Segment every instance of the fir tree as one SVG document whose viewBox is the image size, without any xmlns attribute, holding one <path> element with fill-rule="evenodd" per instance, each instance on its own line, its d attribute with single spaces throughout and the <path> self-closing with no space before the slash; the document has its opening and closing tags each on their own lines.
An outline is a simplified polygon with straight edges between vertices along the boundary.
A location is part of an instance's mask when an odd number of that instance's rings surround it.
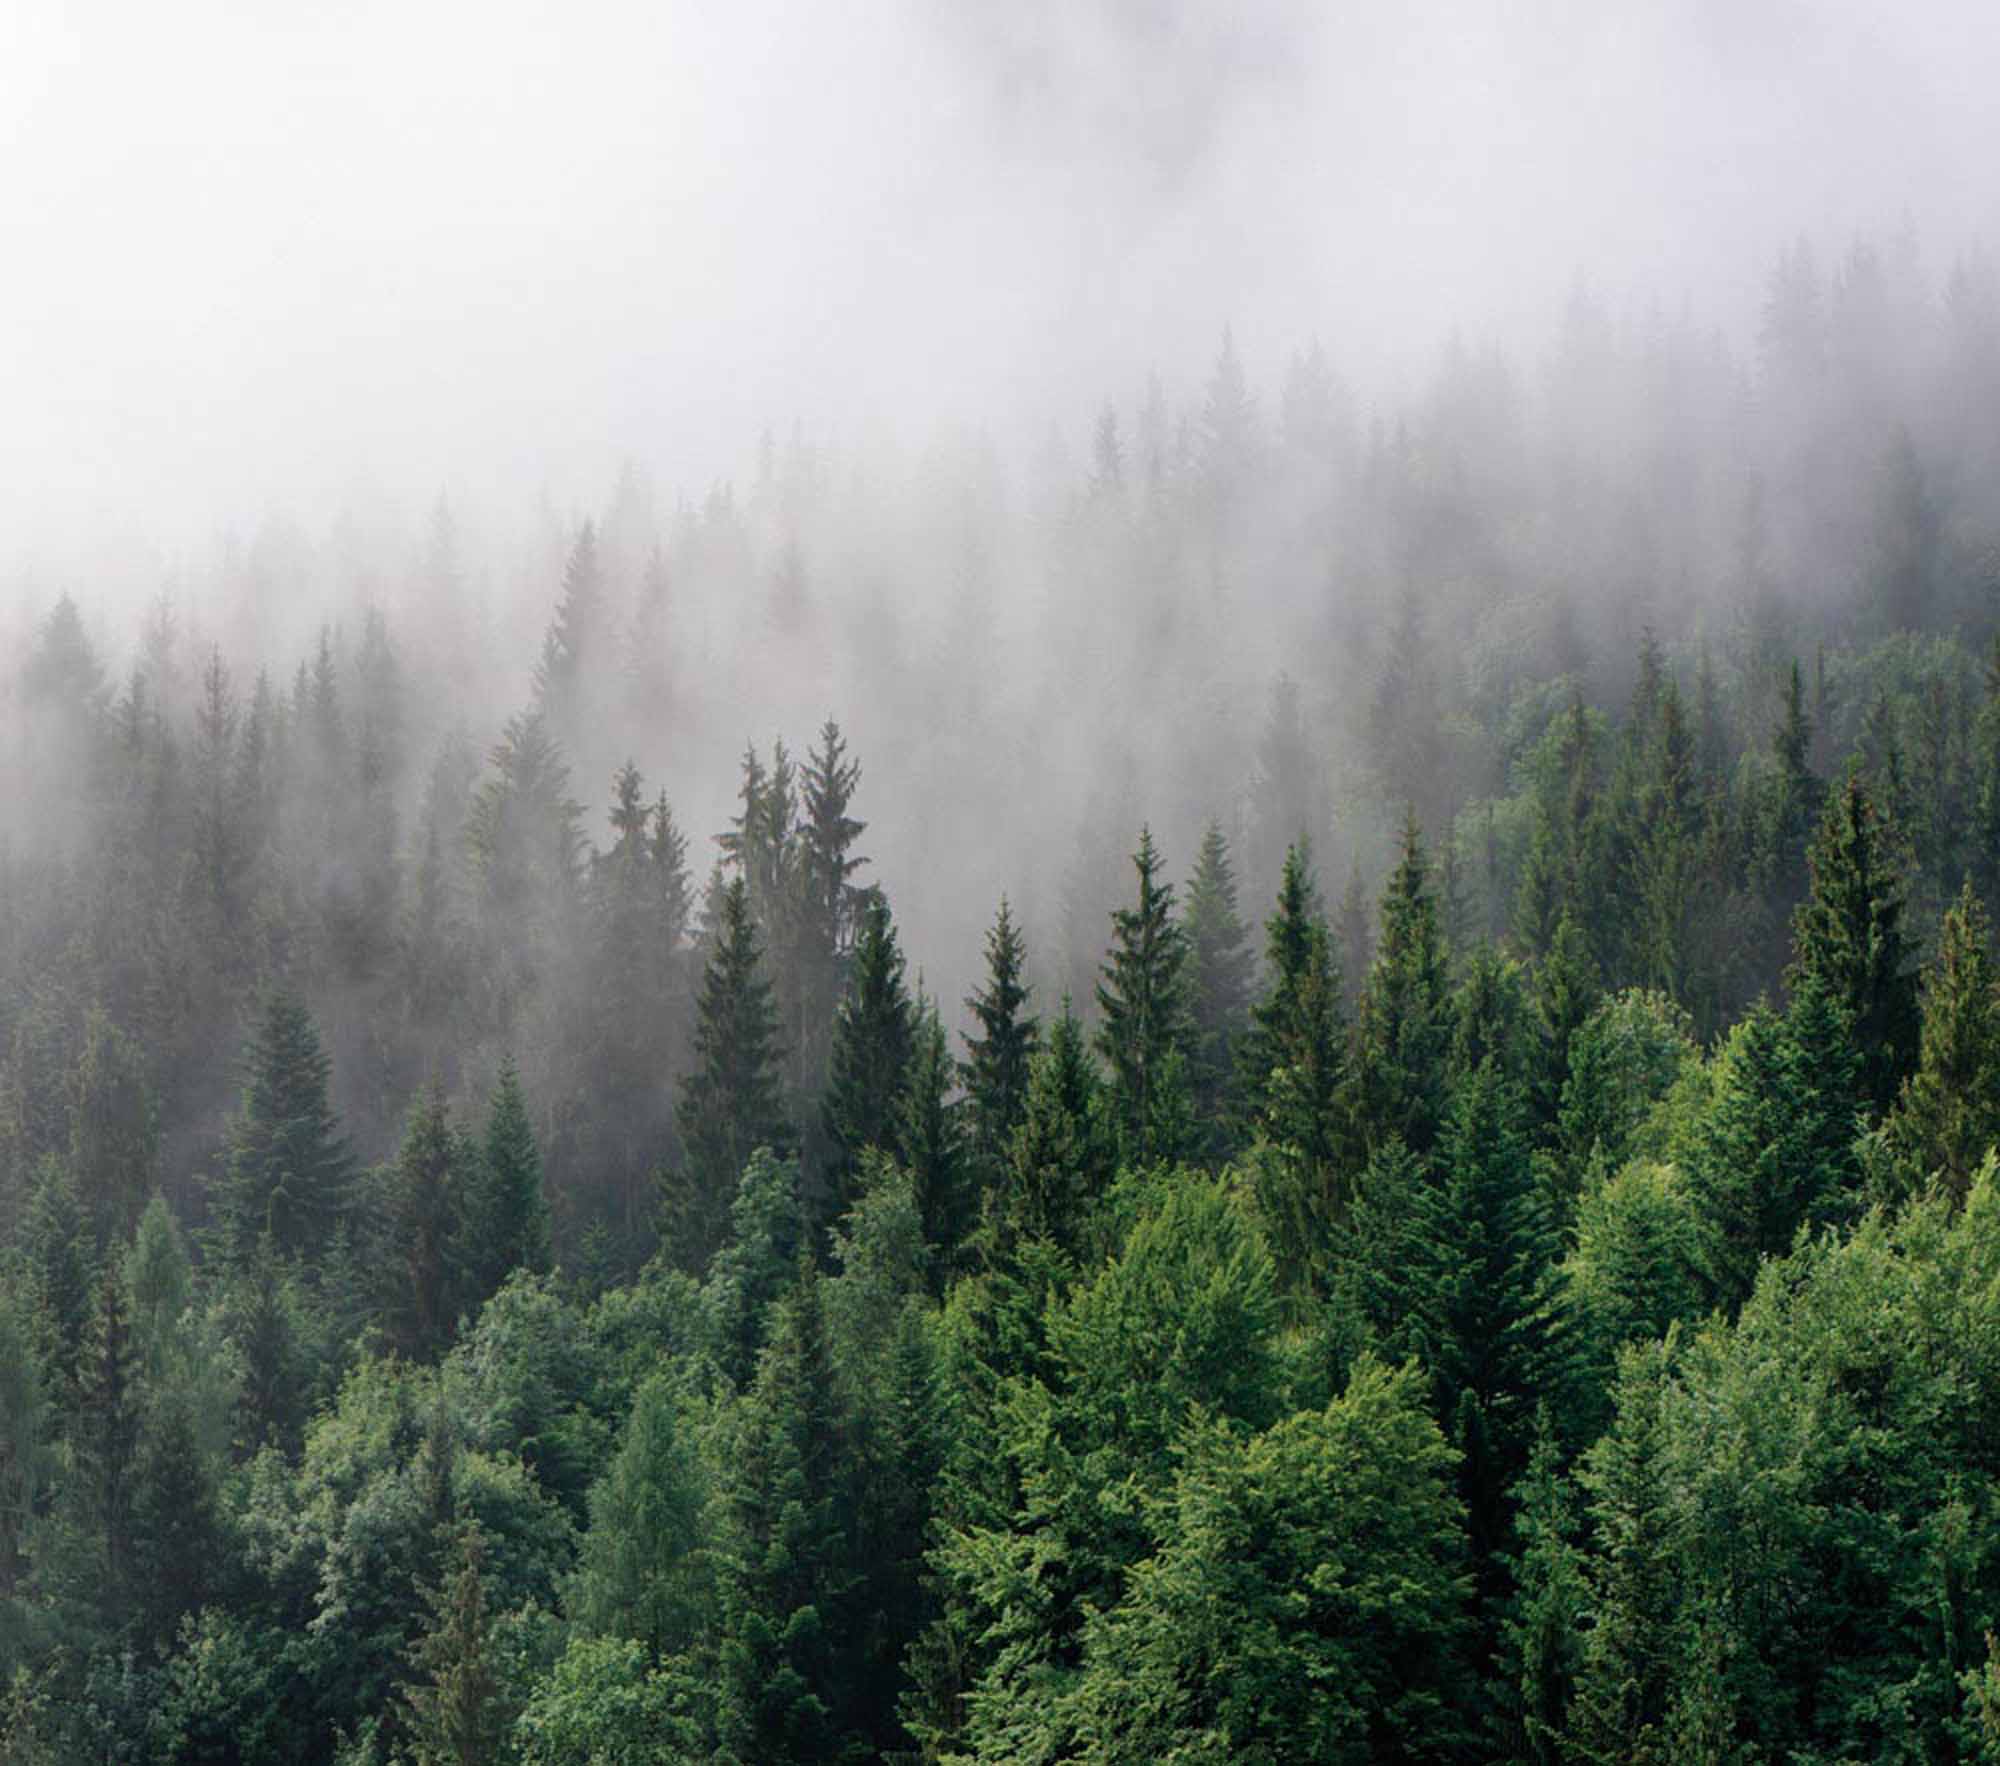
<svg viewBox="0 0 2000 1766">
<path fill-rule="evenodd" d="M 1007 1186 L 994 1203 L 1003 1244 L 1042 1238 L 1073 1252 L 1080 1247 L 1088 1214 L 1109 1182 L 1116 1157 L 1115 1134 L 1082 1031 L 1066 996 L 1045 1048 L 1033 1055 L 1022 1119 L 1010 1144 Z"/>
<path fill-rule="evenodd" d="M 965 1002 L 978 1027 L 965 1035 L 967 1058 L 960 1071 L 965 1086 L 974 1150 L 989 1167 L 1002 1159 L 1024 1111 L 1032 1059 L 1041 1042 L 1039 1018 L 1023 1013 L 1030 994 L 1024 981 L 1025 947 L 1004 896 L 985 940 L 987 971 L 985 985 Z"/>
<path fill-rule="evenodd" d="M 1236 885 L 1229 850 L 1218 823 L 1211 822 L 1203 836 L 1194 873 L 1188 883 L 1182 922 L 1186 939 L 1193 1023 L 1190 1065 L 1194 1107 L 1213 1155 L 1223 1154 L 1228 1144 L 1225 1125 L 1234 1113 L 1235 1044 L 1243 1031 L 1250 999 L 1253 959 L 1237 909 Z"/>
<path fill-rule="evenodd" d="M 484 1140 L 476 1159 L 465 1161 L 458 1240 L 454 1250 L 464 1286 L 465 1304 L 475 1309 L 494 1293 L 517 1268 L 544 1275 L 551 1266 L 550 1223 L 542 1163 L 518 1069 L 511 1057 L 504 1060 L 490 1100 Z"/>
<path fill-rule="evenodd" d="M 392 1178 L 388 1216 L 389 1242 L 395 1261 L 386 1311 L 391 1344 L 411 1360 L 429 1360 L 448 1344 L 461 1295 L 476 1304 L 485 1294 L 469 1292 L 461 1268 L 466 1227 L 471 1151 L 449 1114 L 441 1083 L 434 1078 L 413 1107 Z"/>
<path fill-rule="evenodd" d="M 404 1696 L 404 1721 L 415 1766 L 485 1766 L 502 1758 L 509 1718 L 499 1651 L 488 1609 L 484 1575 L 485 1542 L 477 1525 L 469 1524 L 456 1531 L 444 1583 L 425 1594 L 430 1611 L 427 1627 L 411 1652 L 411 1666 L 418 1678 Z"/>
<path fill-rule="evenodd" d="M 723 1632 L 719 1654 L 719 1739 L 733 1757 L 778 1765 L 834 1760 L 847 1745 L 848 1658 L 856 1642 L 846 1622 L 857 1579 L 845 1558 L 854 1493 L 850 1487 L 848 1421 L 839 1397 L 817 1277 L 809 1259 L 802 1259 L 797 1280 L 779 1306 L 778 1321 L 745 1404 L 727 1495 L 730 1543 L 723 1567 Z"/>
<path fill-rule="evenodd" d="M 870 901 L 862 919 L 848 990 L 835 1021 L 827 1088 L 822 1108 L 828 1155 L 818 1224 L 836 1221 L 851 1203 L 862 1150 L 869 1147 L 893 1149 L 899 1111 L 910 1064 L 913 1040 L 913 1011 L 904 979 L 904 964 L 886 900 L 878 894 Z"/>
<path fill-rule="evenodd" d="M 1446 1070 L 1451 1032 L 1446 955 L 1422 836 L 1413 811 L 1406 816 L 1400 857 L 1381 902 L 1381 942 L 1361 998 L 1356 1037 L 1359 1129 L 1371 1151 L 1394 1136 L 1420 1155 L 1432 1147 L 1444 1115 Z"/>
<path fill-rule="evenodd" d="M 963 1126 L 963 1109 L 951 1096 L 955 1073 L 937 1004 L 933 1001 L 919 1001 L 904 1095 L 900 1103 L 896 1151 L 909 1176 L 939 1284 L 958 1263 L 962 1245 L 978 1222 L 979 1192 Z"/>
<path fill-rule="evenodd" d="M 660 1236 L 677 1266 L 697 1272 L 704 1269 L 723 1235 L 730 1199 L 751 1152 L 761 1146 L 783 1153 L 792 1143 L 780 1100 L 777 1071 L 777 1030 L 769 983 L 762 974 L 762 954 L 751 917 L 748 886 L 740 875 L 725 884 L 719 899 L 719 921 L 698 1001 L 694 1041 L 697 1068 L 685 1079 L 676 1115 L 682 1146 L 682 1165 L 668 1176 Z"/>
<path fill-rule="evenodd" d="M 1173 887 L 1159 880 L 1160 861 L 1148 828 L 1133 858 L 1139 888 L 1134 906 L 1113 911 L 1114 943 L 1102 967 L 1096 995 L 1103 1021 L 1097 1039 L 1110 1071 L 1112 1104 L 1125 1157 L 1136 1164 L 1177 1158 L 1189 1149 L 1165 1140 L 1160 1132 L 1173 1102 L 1168 1092 L 1177 1084 L 1185 1087 L 1190 1021 L 1187 995 L 1187 937 L 1173 917 Z"/>
<path fill-rule="evenodd" d="M 1808 982 L 1817 983 L 1848 1017 L 1861 1059 L 1863 1091 L 1877 1113 L 1886 1110 L 1916 1060 L 1919 1030 L 1916 982 L 1902 925 L 1903 888 L 1889 852 L 1885 828 L 1860 780 L 1853 776 L 1828 807 L 1810 853 L 1811 889 L 1794 920 L 1794 961 L 1787 980 L 1795 993 Z"/>
<path fill-rule="evenodd" d="M 1983 1159 L 2000 1141 L 2000 990 L 1991 959 L 1987 914 L 1968 881 L 1943 919 L 1937 954 L 1924 975 L 1919 1058 L 1886 1125 L 1886 1140 L 1914 1188 L 1935 1179 L 1957 1198 L 1965 1196 Z"/>
<path fill-rule="evenodd" d="M 328 1098 L 330 1067 L 307 1009 L 295 994 L 280 989 L 269 997 L 245 1059 L 246 1081 L 240 1110 L 231 1123 L 224 1172 L 215 1185 L 213 1203 L 223 1254 L 241 1264 L 266 1233 L 282 1253 L 312 1260 L 323 1251 L 348 1204 L 353 1165 Z"/>
<path fill-rule="evenodd" d="M 866 893 L 849 880 L 868 861 L 851 850 L 867 824 L 848 813 L 861 773 L 859 762 L 849 758 L 838 725 L 830 718 L 821 729 L 819 747 L 809 753 L 801 775 L 798 884 L 802 898 L 798 909 L 796 1083 L 800 1091 L 816 1090 L 823 1080 L 828 1049 L 828 1030 L 856 933 L 866 915 Z"/>
<path fill-rule="evenodd" d="M 586 672 L 595 668 L 603 618 L 603 574 L 594 522 L 586 520 L 575 535 L 564 568 L 560 601 L 545 637 L 535 676 L 536 708 L 564 739 L 574 739 L 582 709 Z"/>
</svg>

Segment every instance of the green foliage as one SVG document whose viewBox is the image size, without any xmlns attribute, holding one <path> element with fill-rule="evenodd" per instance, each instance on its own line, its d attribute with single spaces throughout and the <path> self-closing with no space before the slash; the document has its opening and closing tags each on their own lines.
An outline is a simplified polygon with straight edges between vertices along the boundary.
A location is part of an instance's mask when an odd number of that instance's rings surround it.
<svg viewBox="0 0 2000 1766">
<path fill-rule="evenodd" d="M 1467 1579 L 1461 1515 L 1450 1485 L 1453 1457 L 1425 1412 L 1419 1376 L 1363 1361 L 1343 1394 L 1321 1411 L 1300 1411 L 1248 1440 L 1213 1424 L 1194 1436 L 1157 1520 L 1157 1546 L 1132 1569 L 1124 1598 L 1089 1627 L 1082 1678 L 1074 1696 L 1082 1745 L 1073 1757 L 1089 1761 L 1212 1760 L 1412 1761 L 1457 1759 L 1465 1749 Z"/>
<path fill-rule="evenodd" d="M 231 1123 L 225 1168 L 215 1183 L 212 1201 L 222 1254 L 239 1267 L 248 1261 L 262 1236 L 269 1236 L 281 1254 L 311 1261 L 323 1252 L 349 1200 L 353 1166 L 329 1100 L 330 1065 L 305 1005 L 295 994 L 280 990 L 269 996 L 245 1056 L 246 1080 L 240 1111 Z"/>
<path fill-rule="evenodd" d="M 915 1014 L 904 979 L 904 964 L 886 900 L 878 894 L 870 900 L 860 922 L 849 988 L 835 1019 L 828 1083 L 822 1107 L 828 1153 L 823 1195 L 811 1224 L 816 1230 L 842 1215 L 851 1202 L 864 1148 L 893 1149 L 898 1138 L 898 1119 L 909 1075 L 916 1030 Z"/>
<path fill-rule="evenodd" d="M 748 889 L 740 875 L 722 890 L 719 921 L 699 997 L 694 1041 L 697 1065 L 684 1081 L 676 1118 L 683 1145 L 683 1164 L 665 1178 L 660 1237 L 677 1266 L 699 1275 L 723 1237 L 736 1184 L 751 1153 L 761 1146 L 782 1154 L 792 1141 L 779 1096 L 777 1068 L 778 1031 L 770 984 L 761 971 L 762 955 L 751 918 Z"/>
<path fill-rule="evenodd" d="M 699 1726 L 682 1712 L 687 1688 L 672 1672 L 651 1665 L 642 1646 L 632 1639 L 574 1637 L 558 1662 L 536 1685 L 515 1725 L 514 1744 L 522 1766 L 669 1766 L 702 1758 Z"/>
<path fill-rule="evenodd" d="M 1903 886 L 1889 849 L 1888 832 L 1859 778 L 1851 775 L 1843 791 L 1829 803 L 1811 850 L 1811 890 L 1794 921 L 1794 962 L 1787 978 L 1794 993 L 1814 982 L 1845 1012 L 1860 1057 L 1862 1090 L 1877 1115 L 1888 1109 L 1915 1063 L 1920 1037 L 1916 982 L 1903 924 Z"/>
<path fill-rule="evenodd" d="M 1073 1252 L 1081 1245 L 1089 1212 L 1108 1185 L 1116 1159 L 1116 1132 L 1094 1063 L 1066 997 L 1046 1047 L 1033 1056 L 1023 1116 L 1010 1144 L 1008 1180 L 995 1199 L 996 1224 L 1003 1243 L 1027 1238 L 1046 1239 Z"/>
<path fill-rule="evenodd" d="M 1660 993 L 1630 990 L 1604 999 L 1570 1037 L 1566 1078 L 1557 1119 L 1558 1136 L 1574 1188 L 1586 1163 L 1595 1155 L 1610 1169 L 1641 1150 L 1647 1120 L 1697 1058 L 1691 1022 L 1684 1011 Z"/>
<path fill-rule="evenodd" d="M 2000 989 L 1990 960 L 1988 918 L 1969 882 L 1943 920 L 1937 954 L 1924 975 L 1919 1059 L 1885 1128 L 1885 1140 L 1902 1173 L 1902 1188 L 1911 1191 L 1935 1179 L 1953 1194 L 1963 1196 L 1984 1156 L 2000 1141 Z"/>
<path fill-rule="evenodd" d="M 462 1275 L 464 1303 L 472 1307 L 484 1302 L 517 1269 L 546 1275 L 551 1263 L 549 1213 L 542 1162 L 517 1067 L 510 1057 L 503 1061 L 490 1101 L 485 1136 L 477 1158 L 465 1158 L 460 1179 L 462 1197 L 456 1243 L 450 1249 Z"/>
<path fill-rule="evenodd" d="M 1173 887 L 1159 878 L 1162 863 L 1147 828 L 1132 861 L 1139 885 L 1134 906 L 1113 911 L 1113 943 L 1103 965 L 1095 996 L 1103 1020 L 1096 1041 L 1109 1073 L 1109 1100 L 1124 1160 L 1136 1164 L 1172 1161 L 1193 1150 L 1185 1140 L 1188 1054 L 1191 1042 L 1187 930 L 1173 916 Z"/>
<path fill-rule="evenodd" d="M 1015 1129 L 1025 1113 L 1031 1062 L 1041 1043 L 1039 1018 L 1024 1012 L 1030 993 L 1023 979 L 1025 946 L 1004 896 L 985 940 L 987 971 L 983 987 L 966 1001 L 978 1029 L 965 1035 L 967 1058 L 961 1067 L 975 1151 L 989 1169 L 1003 1163 Z"/>
<path fill-rule="evenodd" d="M 1371 1153 L 1395 1137 L 1420 1155 L 1429 1152 L 1443 1122 L 1452 1027 L 1445 946 L 1422 833 L 1412 810 L 1405 816 L 1399 859 L 1382 899 L 1380 943 L 1361 998 L 1356 1029 L 1356 1075 L 1359 1133 Z"/>
<path fill-rule="evenodd" d="M 639 1388 L 609 1467 L 589 1493 L 590 1519 L 576 1573 L 565 1594 L 566 1610 L 585 1636 L 635 1640 L 644 1647 L 646 1663 L 656 1664 L 695 1643 L 708 1619 L 714 1587 L 701 1521 L 708 1496 L 706 1474 L 694 1444 L 695 1415 L 669 1375 L 657 1373 Z"/>
<path fill-rule="evenodd" d="M 1193 1109 L 1204 1130 L 1207 1152 L 1217 1156 L 1227 1151 L 1227 1127 L 1238 1111 L 1233 1094 L 1237 1063 L 1236 1046 L 1247 1026 L 1255 961 L 1238 911 L 1235 875 L 1229 849 L 1219 824 L 1211 821 L 1204 833 L 1193 872 L 1187 884 L 1182 924 L 1185 933 L 1192 1028 L 1189 1064 Z"/>
<path fill-rule="evenodd" d="M 405 1725 L 414 1766 L 497 1766 L 512 1755 L 506 1739 L 510 1724 L 505 1688 L 497 1666 L 482 1573 L 484 1547 L 478 1528 L 467 1526 L 457 1533 L 444 1584 L 426 1594 L 431 1620 L 411 1654 L 416 1680 L 405 1695 Z"/>
</svg>

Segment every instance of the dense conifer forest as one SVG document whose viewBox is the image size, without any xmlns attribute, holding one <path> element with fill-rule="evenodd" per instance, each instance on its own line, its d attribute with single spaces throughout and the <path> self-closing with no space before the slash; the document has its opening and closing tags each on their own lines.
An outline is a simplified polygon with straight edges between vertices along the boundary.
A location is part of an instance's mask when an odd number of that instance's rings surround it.
<svg viewBox="0 0 2000 1766">
<path fill-rule="evenodd" d="M 1755 336 L 1575 295 L 1543 360 L 1456 343 L 1408 399 L 1366 410 L 1317 344 L 1265 378 L 1237 336 L 1021 460 L 972 439 L 893 461 L 796 434 L 699 499 L 667 497 L 636 467 L 582 508 L 356 507 L 323 533 L 275 516 L 208 553 L 131 620 L 91 583 L 18 571 L 4 681 L 6 837 L 0 860 L 0 1761 L 299 1762 L 1930 1761 L 2000 1759 L 2000 673 L 2000 281 L 1977 254 L 1934 276 L 1904 239 L 1777 253 Z"/>
</svg>

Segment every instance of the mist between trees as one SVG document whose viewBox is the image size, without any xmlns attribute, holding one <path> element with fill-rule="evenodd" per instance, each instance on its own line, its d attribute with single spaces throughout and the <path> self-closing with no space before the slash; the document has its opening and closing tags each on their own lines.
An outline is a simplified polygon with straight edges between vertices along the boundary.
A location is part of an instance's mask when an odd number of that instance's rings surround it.
<svg viewBox="0 0 2000 1766">
<path fill-rule="evenodd" d="M 7 1757 L 491 1760 L 1972 1758 L 1996 1747 L 1993 1379 L 2000 1035 L 1986 920 L 2000 881 L 2000 287 L 1978 254 L 1933 280 L 1909 238 L 1778 252 L 1754 338 L 1574 295 L 1540 360 L 1458 343 L 1408 399 L 1365 408 L 1318 344 L 1261 379 L 1232 334 L 1205 367 L 1129 389 L 1025 459 L 969 438 L 903 457 L 771 437 L 740 481 L 678 498 L 633 465 L 591 507 L 496 511 L 358 495 L 324 532 L 273 515 L 136 593 L 130 554 L 101 583 L 36 560 L 18 568 L 0 881 L 0 1637 Z"/>
</svg>

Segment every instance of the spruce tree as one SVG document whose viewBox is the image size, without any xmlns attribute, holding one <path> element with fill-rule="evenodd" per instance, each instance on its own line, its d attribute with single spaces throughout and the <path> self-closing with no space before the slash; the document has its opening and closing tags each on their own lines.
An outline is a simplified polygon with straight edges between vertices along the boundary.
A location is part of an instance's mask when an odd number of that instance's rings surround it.
<svg viewBox="0 0 2000 1766">
<path fill-rule="evenodd" d="M 1877 1114 L 1887 1109 L 1916 1060 L 1919 1032 L 1916 978 L 1902 924 L 1903 886 L 1890 853 L 1886 829 L 1858 777 L 1850 776 L 1843 791 L 1829 803 L 1810 854 L 1811 889 L 1794 920 L 1794 961 L 1786 979 L 1793 992 L 1814 982 L 1847 1014 L 1861 1059 L 1863 1091 Z"/>
<path fill-rule="evenodd" d="M 416 1679 L 404 1696 L 403 1718 L 414 1766 L 483 1766 L 502 1758 L 509 1722 L 498 1639 L 494 1638 L 484 1579 L 485 1540 L 475 1523 L 456 1531 L 444 1582 L 426 1593 L 429 1623 L 409 1655 Z"/>
<path fill-rule="evenodd" d="M 1421 832 L 1412 809 L 1406 816 L 1399 860 L 1381 902 L 1381 941 L 1361 998 L 1356 1035 L 1359 1130 L 1370 1151 L 1396 1138 L 1420 1155 L 1430 1151 L 1443 1119 L 1451 1025 L 1446 953 Z"/>
<path fill-rule="evenodd" d="M 796 1084 L 800 1091 L 816 1089 L 824 1079 L 830 1027 L 856 931 L 866 912 L 866 893 L 849 880 L 868 861 L 851 850 L 867 824 L 848 813 L 862 773 L 858 761 L 849 758 L 838 725 L 830 718 L 821 729 L 818 747 L 809 752 L 800 776 L 797 985 L 798 993 Z"/>
<path fill-rule="evenodd" d="M 847 1558 L 855 1492 L 851 1487 L 849 1427 L 833 1365 L 817 1275 L 809 1258 L 803 1258 L 743 1408 L 727 1494 L 728 1544 L 724 1561 L 717 1725 L 722 1748 L 734 1759 L 803 1766 L 840 1757 L 849 1742 L 850 1659 L 858 1641 L 846 1620 L 858 1579 Z"/>
<path fill-rule="evenodd" d="M 1117 1153 L 1115 1131 L 1082 1030 L 1066 996 L 1045 1048 L 1033 1055 L 1022 1117 L 1010 1144 L 1005 1189 L 991 1200 L 1003 1247 L 1028 1239 L 1045 1239 L 1072 1253 L 1081 1247 L 1088 1216 L 1110 1180 Z"/>
<path fill-rule="evenodd" d="M 1134 906 L 1113 911 L 1114 942 L 1102 966 L 1096 997 L 1103 1017 L 1097 1040 L 1109 1068 L 1112 1104 L 1124 1157 L 1137 1165 L 1180 1157 L 1190 1149 L 1170 1141 L 1164 1126 L 1173 1120 L 1172 1088 L 1187 1086 L 1187 1056 L 1190 1037 L 1186 932 L 1173 916 L 1173 887 L 1159 879 L 1161 862 L 1148 829 L 1142 829 L 1139 847 L 1132 859 L 1139 886 Z"/>
<path fill-rule="evenodd" d="M 296 995 L 282 988 L 269 996 L 245 1058 L 246 1078 L 241 1107 L 230 1125 L 224 1171 L 214 1185 L 213 1204 L 222 1255 L 240 1266 L 261 1237 L 268 1234 L 281 1253 L 316 1261 L 348 1205 L 353 1163 L 329 1101 L 330 1064 L 306 1007 Z"/>
<path fill-rule="evenodd" d="M 483 1145 L 465 1173 L 456 1257 L 468 1306 L 477 1308 L 519 1267 L 541 1275 L 551 1267 L 551 1233 L 542 1162 L 517 1067 L 510 1056 L 503 1061 L 490 1101 Z"/>
<path fill-rule="evenodd" d="M 1194 1108 L 1211 1156 L 1223 1156 L 1229 1144 L 1227 1124 L 1234 1114 L 1235 1044 L 1243 1032 L 1251 994 L 1253 959 L 1237 907 L 1237 894 L 1231 855 L 1218 823 L 1209 822 L 1186 893 L 1182 925 L 1186 937 L 1193 1024 L 1190 1069 Z"/>
<path fill-rule="evenodd" d="M 1287 853 L 1275 910 L 1266 923 L 1267 996 L 1255 1006 L 1239 1050 L 1242 1095 L 1251 1102 L 1250 1127 L 1267 1149 L 1257 1166 L 1256 1193 L 1284 1288 L 1296 1294 L 1313 1286 L 1322 1270 L 1330 1230 L 1343 1204 L 1342 1177 L 1348 1127 L 1346 1030 L 1331 940 L 1319 912 L 1306 847 L 1300 842 Z"/>
<path fill-rule="evenodd" d="M 699 994 L 694 1039 L 697 1066 L 685 1079 L 676 1114 L 682 1149 L 682 1164 L 666 1176 L 660 1234 L 674 1264 L 695 1273 L 704 1269 L 725 1232 L 729 1207 L 749 1154 L 762 1145 L 783 1154 L 793 1142 L 782 1108 L 777 1071 L 777 1029 L 770 984 L 762 972 L 762 953 L 751 916 L 748 885 L 740 874 L 723 885 L 711 952 Z"/>
<path fill-rule="evenodd" d="M 848 990 L 835 1020 L 822 1120 L 827 1149 L 826 1166 L 815 1211 L 819 1226 L 838 1220 L 853 1200 L 862 1151 L 871 1146 L 893 1151 L 913 1046 L 913 1010 L 904 978 L 904 963 L 886 899 L 876 894 L 863 912 Z"/>
<path fill-rule="evenodd" d="M 980 1197 L 975 1168 L 966 1142 L 963 1107 L 951 1097 L 955 1073 L 937 1004 L 934 1000 L 919 1002 L 905 1090 L 899 1108 L 895 1149 L 911 1181 L 938 1285 L 957 1267 L 963 1244 L 977 1223 Z"/>
<path fill-rule="evenodd" d="M 965 1002 L 978 1027 L 964 1036 L 968 1056 L 960 1070 L 966 1094 L 974 1152 L 991 1169 L 1001 1161 L 1025 1109 L 1031 1061 L 1041 1042 L 1039 1017 L 1024 1013 L 1030 993 L 1022 977 L 1027 953 L 1004 895 L 985 941 L 987 972 L 984 986 Z"/>
<path fill-rule="evenodd" d="M 545 638 L 535 673 L 536 705 L 563 740 L 574 740 L 583 707 L 586 671 L 597 667 L 597 652 L 602 635 L 604 586 L 595 525 L 586 519 L 577 532 L 565 563 L 559 603 Z"/>
<path fill-rule="evenodd" d="M 1886 1126 L 1886 1139 L 1911 1188 L 1939 1180 L 1953 1196 L 1964 1198 L 1983 1158 L 2000 1142 L 2000 985 L 1991 960 L 1988 918 L 1968 879 L 1955 904 L 1944 915 L 1937 954 L 1924 974 L 1919 1059 Z"/>
<path fill-rule="evenodd" d="M 73 1592 L 91 1605 L 106 1628 L 114 1634 L 130 1616 L 138 1564 L 134 1513 L 135 1477 L 143 1417 L 135 1350 L 121 1269 L 108 1265 L 98 1285 L 97 1308 L 90 1339 L 80 1361 L 71 1441 L 72 1461 L 66 1494 L 70 1518 L 84 1552 L 83 1583 Z"/>
<path fill-rule="evenodd" d="M 410 1360 L 428 1361 L 449 1344 L 461 1297 L 475 1305 L 485 1294 L 469 1292 L 462 1265 L 472 1151 L 450 1117 L 441 1082 L 434 1078 L 413 1106 L 398 1159 L 390 1175 L 388 1241 L 393 1263 L 385 1272 L 388 1286 L 386 1320 L 391 1345 Z"/>
</svg>

